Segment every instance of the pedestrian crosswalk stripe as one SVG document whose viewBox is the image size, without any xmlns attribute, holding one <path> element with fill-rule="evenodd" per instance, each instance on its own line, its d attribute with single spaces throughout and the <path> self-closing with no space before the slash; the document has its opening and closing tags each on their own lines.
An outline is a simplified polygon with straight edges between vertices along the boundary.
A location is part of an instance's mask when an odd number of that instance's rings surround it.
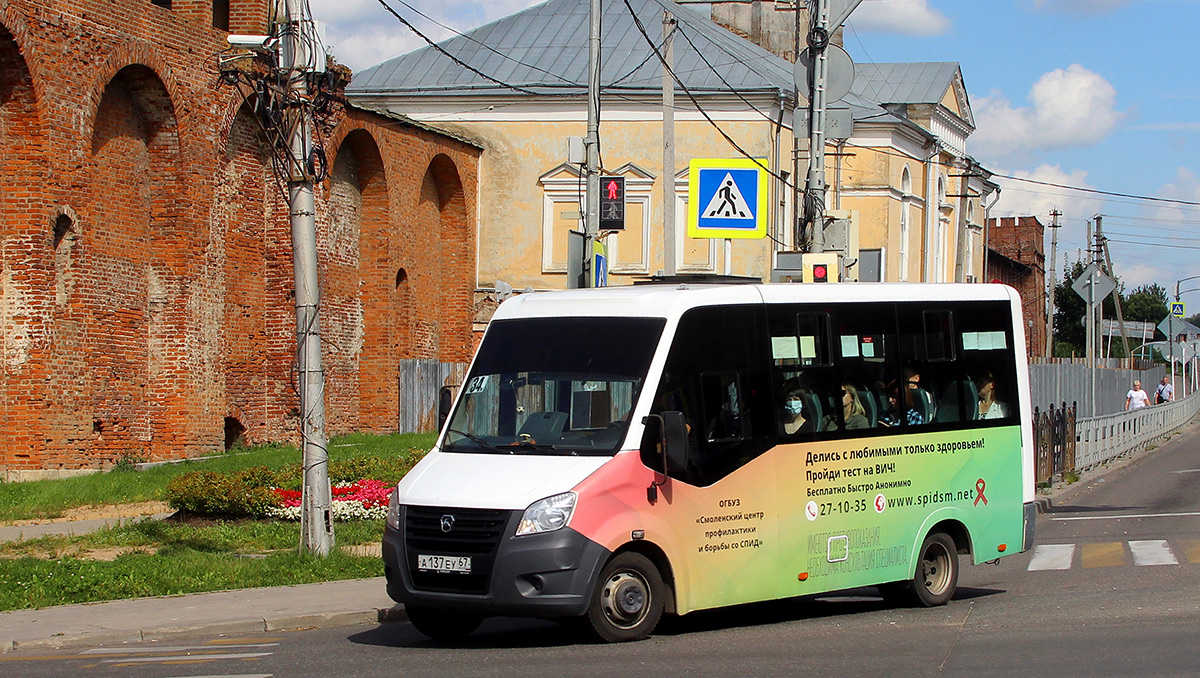
<svg viewBox="0 0 1200 678">
<path fill-rule="evenodd" d="M 1081 545 L 1081 565 L 1086 568 L 1120 566 L 1125 564 L 1125 550 L 1123 544 L 1119 542 L 1105 543 L 1085 544 Z"/>
<path fill-rule="evenodd" d="M 1029 570 L 1065 570 L 1070 569 L 1075 549 L 1075 544 L 1050 544 L 1035 546 L 1033 556 L 1028 567 Z"/>
<path fill-rule="evenodd" d="M 1179 562 L 1165 540 L 1140 540 L 1129 542 L 1135 565 L 1173 565 Z"/>
<path fill-rule="evenodd" d="M 1176 540 L 1174 546 L 1166 540 L 1132 540 L 1125 542 L 1086 543 L 1079 545 L 1081 567 L 1088 568 L 1121 566 L 1128 564 L 1127 554 L 1131 555 L 1134 566 L 1177 565 L 1183 563 L 1200 563 L 1200 539 Z M 1074 562 L 1076 544 L 1047 544 L 1035 546 L 1027 568 L 1029 571 L 1042 570 L 1070 570 Z"/>
<path fill-rule="evenodd" d="M 1182 551 L 1185 558 L 1192 563 L 1200 563 L 1200 540 L 1182 540 Z"/>
</svg>

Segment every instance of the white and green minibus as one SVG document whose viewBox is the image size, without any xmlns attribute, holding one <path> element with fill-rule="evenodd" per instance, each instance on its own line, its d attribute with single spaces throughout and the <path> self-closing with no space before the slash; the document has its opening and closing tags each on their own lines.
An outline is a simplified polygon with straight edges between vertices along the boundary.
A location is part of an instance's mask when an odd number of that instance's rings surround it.
<svg viewBox="0 0 1200 678">
<path fill-rule="evenodd" d="M 433 450 L 399 484 L 392 498 L 383 546 L 388 593 L 403 604 L 415 628 L 437 639 L 466 635 L 487 616 L 579 617 L 604 641 L 637 640 L 649 635 L 664 615 L 873 585 L 887 598 L 924 606 L 945 605 L 955 592 L 961 561 L 981 563 L 1031 549 L 1034 523 L 1034 464 L 1026 351 L 1019 295 L 1003 284 L 659 284 L 517 295 L 502 304 L 491 321 Z"/>
</svg>

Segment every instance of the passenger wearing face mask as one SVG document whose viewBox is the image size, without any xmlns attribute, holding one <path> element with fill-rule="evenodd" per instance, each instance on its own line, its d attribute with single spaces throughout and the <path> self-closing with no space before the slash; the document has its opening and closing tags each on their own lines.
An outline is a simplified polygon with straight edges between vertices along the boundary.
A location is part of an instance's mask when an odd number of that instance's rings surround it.
<svg viewBox="0 0 1200 678">
<path fill-rule="evenodd" d="M 785 435 L 793 435 L 799 433 L 810 433 L 814 431 L 813 423 L 806 414 L 804 407 L 804 392 L 797 380 L 789 379 L 784 386 L 783 419 Z"/>
</svg>

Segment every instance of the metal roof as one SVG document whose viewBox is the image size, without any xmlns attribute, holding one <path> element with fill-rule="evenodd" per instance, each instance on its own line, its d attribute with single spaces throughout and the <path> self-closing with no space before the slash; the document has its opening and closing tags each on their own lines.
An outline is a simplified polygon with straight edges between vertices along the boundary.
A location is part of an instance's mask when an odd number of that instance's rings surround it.
<svg viewBox="0 0 1200 678">
<path fill-rule="evenodd" d="M 946 91 L 960 74 L 959 64 L 952 62 L 931 62 L 927 63 L 864 63 L 855 65 L 855 78 L 854 91 L 871 100 L 884 104 L 896 103 L 903 104 L 936 104 L 940 102 Z"/>
<path fill-rule="evenodd" d="M 517 88 L 542 94 L 584 94 L 587 86 L 589 15 L 589 0 L 550 0 L 439 43 L 441 48 L 458 58 L 459 64 L 430 45 L 391 59 L 356 74 L 347 89 L 349 95 L 378 94 L 498 95 L 519 94 Z M 655 45 L 661 45 L 663 11 L 673 11 L 679 26 L 674 42 L 674 69 L 686 88 L 695 93 L 778 92 L 790 98 L 794 89 L 791 63 L 724 29 L 693 10 L 668 0 L 627 0 Z M 601 83 L 604 92 L 645 93 L 662 91 L 662 68 L 623 0 L 604 2 L 601 23 Z M 479 75 L 484 72 L 502 84 Z"/>
</svg>

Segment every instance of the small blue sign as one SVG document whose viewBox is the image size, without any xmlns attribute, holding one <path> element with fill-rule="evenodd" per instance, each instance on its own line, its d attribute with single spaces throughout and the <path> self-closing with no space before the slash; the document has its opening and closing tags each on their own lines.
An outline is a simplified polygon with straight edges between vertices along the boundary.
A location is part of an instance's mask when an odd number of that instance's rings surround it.
<svg viewBox="0 0 1200 678">
<path fill-rule="evenodd" d="M 1184 302 L 1171 302 L 1171 315 L 1179 318 L 1183 318 L 1185 314 L 1185 306 Z"/>
</svg>

